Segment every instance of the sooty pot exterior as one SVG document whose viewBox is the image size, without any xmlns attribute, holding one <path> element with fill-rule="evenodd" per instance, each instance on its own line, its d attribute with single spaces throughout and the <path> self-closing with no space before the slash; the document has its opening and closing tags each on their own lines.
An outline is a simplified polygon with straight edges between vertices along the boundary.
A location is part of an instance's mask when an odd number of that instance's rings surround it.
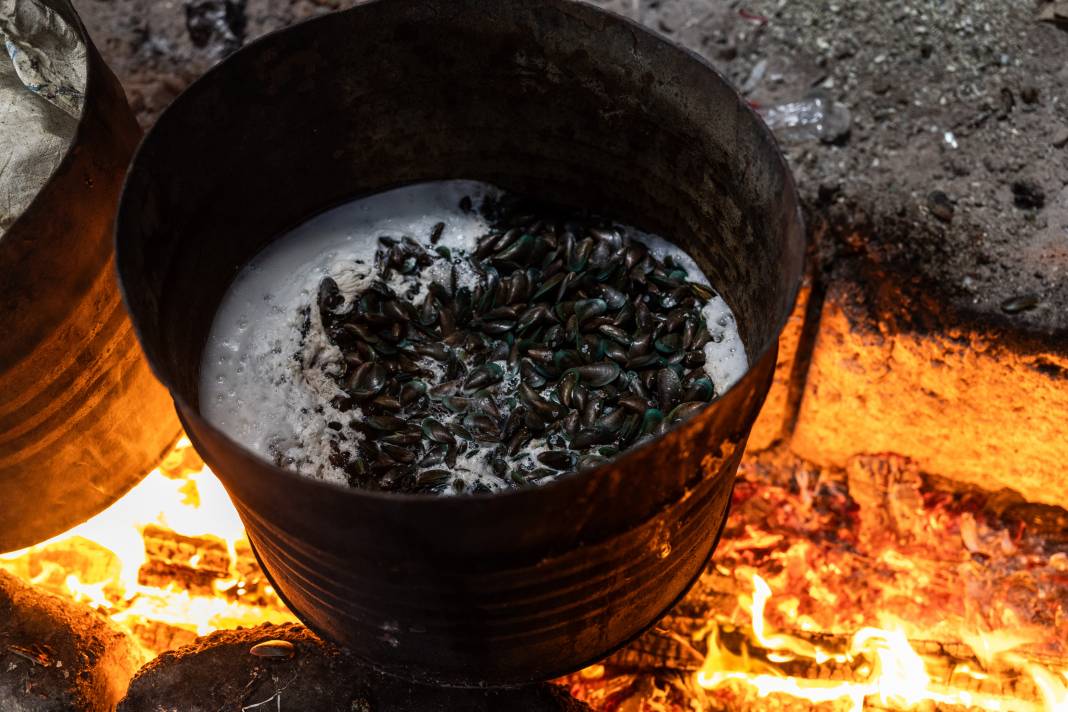
<svg viewBox="0 0 1068 712">
<path fill-rule="evenodd" d="M 0 552 L 18 549 L 55 536 L 106 508 L 144 477 L 179 436 L 179 425 L 167 392 L 152 375 L 121 302 L 113 264 L 112 224 L 125 170 L 141 134 L 117 80 L 102 60 L 67 0 L 45 0 L 45 4 L 76 30 L 87 49 L 87 84 L 82 115 L 68 153 L 35 198 L 0 239 L 0 321 L 5 327 L 0 353 Z"/>
<path fill-rule="evenodd" d="M 801 282 L 803 240 L 794 185 L 768 131 L 709 65 L 620 18 L 565 0 L 378 0 L 271 35 L 236 53 L 197 82 L 163 115 L 134 160 L 122 200 L 117 229 L 120 277 L 141 341 L 159 377 L 170 388 L 192 440 L 230 491 L 266 570 L 289 605 L 307 624 L 388 672 L 449 686 L 517 684 L 562 674 L 592 662 L 641 632 L 683 594 L 705 565 L 725 517 L 738 459 L 770 383 L 778 336 Z M 197 413 L 200 355 L 217 305 L 239 268 L 280 233 L 333 204 L 400 184 L 444 178 L 480 179 L 557 202 L 588 206 L 670 237 L 690 252 L 733 307 L 750 357 L 751 371 L 719 400 L 665 436 L 592 471 L 566 477 L 544 487 L 502 494 L 444 498 L 347 490 L 297 476 L 260 460 L 223 435 Z"/>
</svg>

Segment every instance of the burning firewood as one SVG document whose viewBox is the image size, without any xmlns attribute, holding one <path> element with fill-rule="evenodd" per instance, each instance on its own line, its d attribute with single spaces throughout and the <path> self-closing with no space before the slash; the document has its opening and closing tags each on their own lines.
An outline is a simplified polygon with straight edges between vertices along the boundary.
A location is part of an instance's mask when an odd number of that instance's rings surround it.
<svg viewBox="0 0 1068 712">
<path fill-rule="evenodd" d="M 681 709 L 686 700 L 709 694 L 726 710 L 771 709 L 809 709 L 812 702 L 867 700 L 866 709 L 896 709 L 920 700 L 938 701 L 937 709 L 958 709 L 968 701 L 994 705 L 1026 705 L 1020 709 L 1043 709 L 1058 681 L 1045 670 L 1065 669 L 1068 659 L 1031 652 L 1012 653 L 992 663 L 984 661 L 969 645 L 959 642 L 897 639 L 901 649 L 894 649 L 892 636 L 867 638 L 865 634 L 849 635 L 802 631 L 776 631 L 775 639 L 788 639 L 796 652 L 763 648 L 752 627 L 709 625 L 707 617 L 692 618 L 673 616 L 592 670 L 571 676 L 566 680 L 578 696 L 589 701 L 621 698 L 647 700 L 655 695 L 667 702 L 652 709 Z M 922 662 L 916 680 L 901 674 L 910 663 Z M 858 655 L 858 639 L 879 641 Z M 880 693 L 886 693 L 890 700 L 880 704 Z M 691 635 L 700 636 L 704 642 L 695 642 Z M 771 702 L 763 696 L 772 693 Z"/>
<path fill-rule="evenodd" d="M 224 542 L 216 537 L 188 537 L 156 525 L 148 525 L 143 532 L 148 561 L 139 569 L 138 580 L 140 584 L 164 587 L 170 584 L 178 584 L 191 593 L 201 595 L 213 595 L 213 582 L 229 577 L 230 557 Z"/>
</svg>

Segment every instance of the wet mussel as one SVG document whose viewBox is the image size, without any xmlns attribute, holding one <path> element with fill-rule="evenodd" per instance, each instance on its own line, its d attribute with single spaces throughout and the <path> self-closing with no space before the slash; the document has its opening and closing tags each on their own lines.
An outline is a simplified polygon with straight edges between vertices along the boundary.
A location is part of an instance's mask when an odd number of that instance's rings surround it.
<svg viewBox="0 0 1068 712">
<path fill-rule="evenodd" d="M 628 448 L 659 435 L 698 411 L 718 393 L 704 368 L 704 346 L 712 339 L 701 309 L 715 293 L 668 254 L 657 257 L 625 229 L 594 216 L 504 196 L 475 207 L 465 198 L 462 210 L 481 210 L 491 228 L 469 254 L 458 254 L 437 244 L 445 224 L 439 222 L 427 236 L 380 236 L 369 288 L 346 299 L 330 276 L 322 279 L 315 307 L 328 338 L 344 352 L 345 370 L 336 380 L 347 396 L 335 403 L 350 419 L 333 425 L 338 437 L 358 442 L 356 458 L 338 448 L 333 460 L 354 487 L 403 492 L 475 492 L 545 483 L 573 470 L 597 466 Z M 419 278 L 423 289 L 396 289 L 395 275 Z M 422 272 L 433 265 L 440 279 Z M 478 279 L 461 280 L 460 270 Z"/>
</svg>

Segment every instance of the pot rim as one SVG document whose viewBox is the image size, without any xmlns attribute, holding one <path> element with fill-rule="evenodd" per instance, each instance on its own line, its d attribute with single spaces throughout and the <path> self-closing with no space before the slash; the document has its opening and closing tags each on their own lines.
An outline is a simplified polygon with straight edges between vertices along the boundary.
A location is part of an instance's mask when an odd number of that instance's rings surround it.
<svg viewBox="0 0 1068 712">
<path fill-rule="evenodd" d="M 777 351 L 779 338 L 796 304 L 803 279 L 790 288 L 789 307 L 775 325 L 776 335 L 751 359 L 743 376 L 694 415 L 653 439 L 627 449 L 608 462 L 594 468 L 567 473 L 543 485 L 485 493 L 467 493 L 456 496 L 422 493 L 403 493 L 368 490 L 308 477 L 276 465 L 214 426 L 173 387 L 172 379 L 158 369 L 152 356 L 146 355 L 152 371 L 168 390 L 183 421 L 188 419 L 225 440 L 228 444 L 246 457 L 252 458 L 273 475 L 288 480 L 290 484 L 317 489 L 324 493 L 389 502 L 405 502 L 417 505 L 430 502 L 449 503 L 456 507 L 478 507 L 488 499 L 531 497 L 540 492 L 550 492 L 579 477 L 596 478 L 607 476 L 608 471 L 641 452 L 661 444 L 664 439 L 696 425 L 699 419 L 728 395 L 749 387 L 759 364 Z M 804 222 L 794 177 L 774 136 L 758 113 L 742 99 L 736 88 L 706 59 L 694 51 L 646 28 L 635 20 L 578 0 L 551 0 L 582 12 L 588 12 L 613 22 L 621 22 L 633 32 L 640 32 L 665 50 L 679 53 L 695 62 L 730 89 L 738 107 L 750 116 L 763 140 L 770 143 L 774 157 L 784 177 L 783 192 L 794 197 L 793 219 L 801 233 L 803 249 L 807 241 Z M 211 82 L 215 76 L 228 70 L 238 54 L 267 45 L 277 36 L 292 31 L 304 31 L 315 24 L 335 21 L 336 16 L 362 12 L 371 7 L 405 0 L 366 0 L 356 6 L 305 19 L 262 35 L 217 63 L 194 81 L 165 108 L 154 125 L 148 129 L 131 159 L 130 167 L 135 166 L 166 116 L 186 95 Z M 132 309 L 122 271 L 124 249 L 119 236 L 124 215 L 129 208 L 126 199 L 133 173 L 128 169 L 124 178 L 114 225 L 116 267 L 119 274 L 119 290 L 138 339 L 142 341 L 142 328 Z M 802 249 L 800 275 L 804 274 L 807 257 L 806 250 Z M 326 207 L 309 215 L 306 221 L 330 208 Z M 454 178 L 478 180 L 477 176 L 454 176 Z M 401 186 L 393 185 L 376 191 L 382 192 Z M 224 484 L 228 478 L 217 472 Z"/>
</svg>

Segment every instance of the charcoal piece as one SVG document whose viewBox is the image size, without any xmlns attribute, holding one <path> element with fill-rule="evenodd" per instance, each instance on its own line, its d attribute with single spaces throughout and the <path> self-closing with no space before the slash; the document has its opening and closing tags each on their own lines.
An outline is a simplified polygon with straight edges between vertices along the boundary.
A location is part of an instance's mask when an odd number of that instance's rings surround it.
<svg viewBox="0 0 1068 712">
<path fill-rule="evenodd" d="M 10 574 L 0 570 L 0 709 L 4 712 L 99 712 L 115 710 L 142 658 L 136 643 L 107 619 L 88 607 L 36 589 Z"/>
<path fill-rule="evenodd" d="M 590 708 L 570 696 L 563 688 L 549 684 L 497 690 L 452 689 L 415 685 L 374 671 L 342 649 L 325 642 L 300 624 L 265 625 L 256 628 L 212 633 L 185 647 L 164 654 L 144 667 L 136 676 L 118 712 L 207 712 L 248 709 L 331 712 L 359 710 L 398 712 L 495 712 L 502 709 L 529 712 L 581 712 Z M 266 641 L 287 641 L 294 646 L 293 658 L 269 659 L 251 654 L 252 647 Z"/>
</svg>

